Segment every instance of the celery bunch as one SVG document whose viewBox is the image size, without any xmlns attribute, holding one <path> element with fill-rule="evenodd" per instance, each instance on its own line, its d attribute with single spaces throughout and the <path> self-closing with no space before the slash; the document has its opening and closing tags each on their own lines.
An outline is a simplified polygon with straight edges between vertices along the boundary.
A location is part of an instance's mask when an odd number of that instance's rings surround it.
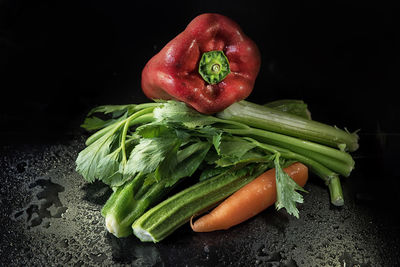
<svg viewBox="0 0 400 267">
<path fill-rule="evenodd" d="M 285 208 L 289 214 L 299 217 L 296 203 L 303 203 L 303 196 L 297 191 L 305 191 L 280 170 L 284 166 L 294 161 L 299 161 L 306 165 L 328 185 L 333 205 L 344 204 L 339 175 L 349 176 L 354 166 L 354 161 L 348 151 L 355 151 L 358 146 L 358 135 L 311 120 L 307 107 L 302 101 L 290 100 L 269 103 L 263 106 L 245 101 L 238 102 L 214 116 L 201 114 L 181 102 L 173 101 L 163 101 L 136 105 L 104 106 L 97 107 L 90 112 L 82 127 L 88 130 L 98 130 L 86 140 L 87 147 L 80 152 L 76 161 L 76 170 L 89 182 L 98 179 L 112 187 L 114 191 L 102 210 L 102 214 L 106 219 L 107 229 L 119 238 L 132 234 L 131 225 L 151 207 L 159 203 L 174 186 L 183 179 L 191 176 L 198 170 L 202 181 L 220 176 L 228 170 L 243 168 L 276 167 L 278 195 L 276 205 L 276 209 Z M 99 113 L 111 115 L 109 119 L 102 119 L 93 115 Z M 202 196 L 202 190 L 195 193 Z"/>
</svg>

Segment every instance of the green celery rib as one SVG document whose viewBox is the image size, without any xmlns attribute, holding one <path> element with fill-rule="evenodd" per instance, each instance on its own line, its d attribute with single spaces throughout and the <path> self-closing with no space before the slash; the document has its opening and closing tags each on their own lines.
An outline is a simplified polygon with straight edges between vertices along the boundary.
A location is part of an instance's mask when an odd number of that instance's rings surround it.
<svg viewBox="0 0 400 267">
<path fill-rule="evenodd" d="M 136 218 L 140 216 L 135 211 L 138 204 L 134 197 L 135 193 L 142 184 L 144 180 L 144 175 L 137 175 L 134 179 L 123 186 L 119 187 L 112 194 L 104 206 L 101 211 L 102 216 L 106 218 L 106 227 L 109 232 L 113 234 L 117 237 L 124 237 L 130 235 L 132 232 L 130 225 Z"/>
<path fill-rule="evenodd" d="M 321 163 L 334 171 L 347 177 L 354 167 L 354 161 L 348 153 L 323 145 L 307 141 L 277 133 L 248 127 L 247 129 L 232 129 L 224 128 L 224 131 L 236 135 L 250 137 L 262 142 L 288 149 L 297 153 L 303 155 Z"/>
<path fill-rule="evenodd" d="M 340 180 L 338 176 L 337 176 L 330 180 L 329 189 L 331 199 L 331 203 L 336 206 L 343 206 L 344 204 L 344 200 Z"/>
<path fill-rule="evenodd" d="M 268 107 L 256 104 L 244 100 L 233 104 L 222 112 L 216 114 L 216 116 L 223 119 L 237 121 L 253 127 L 280 133 L 323 144 L 334 147 L 338 147 L 343 144 L 345 144 L 347 149 L 351 152 L 358 149 L 358 136 L 354 133 L 349 133 L 343 130 L 318 122 L 314 121 Z"/>
<path fill-rule="evenodd" d="M 137 175 L 133 180 L 118 188 L 109 198 L 101 211 L 102 216 L 105 218 L 107 230 L 117 237 L 125 237 L 132 234 L 131 224 L 138 218 L 152 205 L 157 202 L 170 191 L 170 188 L 165 186 L 165 181 L 158 182 L 145 187 L 146 189 L 144 193 L 142 189 L 145 175 Z"/>
<path fill-rule="evenodd" d="M 151 113 L 147 113 L 138 117 L 134 119 L 129 122 L 129 127 L 133 126 L 134 125 L 144 124 L 152 122 L 155 120 L 152 111 Z"/>
<path fill-rule="evenodd" d="M 106 134 L 111 130 L 116 127 L 117 124 L 121 122 L 115 122 L 117 123 L 113 123 L 100 130 L 97 131 L 93 134 L 86 140 L 85 145 L 88 146 L 90 145 Z"/>
<path fill-rule="evenodd" d="M 259 147 L 273 154 L 278 153 L 284 158 L 298 161 L 308 166 L 311 170 L 314 173 L 318 176 L 327 184 L 329 184 L 330 180 L 337 175 L 337 174 L 328 168 L 316 161 L 312 159 L 284 148 L 268 144 L 263 143 L 251 138 L 245 138 L 249 141 L 255 144 Z"/>
<path fill-rule="evenodd" d="M 123 123 L 124 121 L 128 121 L 129 123 L 129 127 L 135 125 L 148 123 L 154 121 L 153 113 L 152 112 L 154 108 L 151 107 L 143 111 L 143 109 L 133 114 L 129 117 L 126 119 L 119 122 L 114 123 L 100 130 L 99 130 L 93 134 L 86 140 L 85 145 L 88 146 L 93 143 L 98 139 L 100 138 L 110 130 L 114 127 L 115 127 L 116 123 Z M 139 116 L 135 115 L 139 112 Z M 129 120 L 127 119 L 132 118 Z"/>
<path fill-rule="evenodd" d="M 134 109 L 134 113 L 135 112 L 145 109 L 149 108 L 153 108 L 153 109 L 161 105 L 162 105 L 162 103 L 154 102 L 151 102 L 147 103 L 137 104 Z"/>
<path fill-rule="evenodd" d="M 261 165 L 253 167 L 247 166 L 235 171 L 228 171 L 222 174 L 191 186 L 165 200 L 146 212 L 132 224 L 132 228 L 135 235 L 143 241 L 147 241 L 158 242 L 164 239 L 179 227 L 190 220 L 191 216 L 199 212 L 225 198 L 254 179 L 266 170 L 265 166 Z"/>
<path fill-rule="evenodd" d="M 199 167 L 201 161 L 190 164 L 191 167 L 186 165 L 188 162 L 184 161 L 199 152 L 203 152 L 205 148 L 204 143 L 194 143 L 179 151 L 178 156 L 179 166 L 185 168 L 185 171 L 179 173 L 179 168 L 175 169 L 173 180 L 165 178 L 157 182 L 150 183 L 146 183 L 147 174 L 141 175 L 142 174 L 137 175 L 130 181 L 116 190 L 107 201 L 102 210 L 102 214 L 105 218 L 108 231 L 118 237 L 124 237 L 132 234 L 131 224 L 138 218 L 149 208 L 153 205 L 158 203 L 174 186 L 180 179 L 191 176 L 195 170 Z M 209 145 L 206 146 L 208 152 Z"/>
<path fill-rule="evenodd" d="M 340 179 L 337 173 L 334 172 L 326 167 L 315 161 L 311 159 L 295 153 L 291 151 L 284 151 L 281 149 L 279 149 L 281 154 L 284 158 L 296 160 L 308 166 L 310 170 L 322 179 L 328 187 L 329 189 L 331 203 L 336 206 L 344 206 L 344 199 L 341 186 Z"/>
<path fill-rule="evenodd" d="M 245 138 L 254 143 L 259 147 L 268 151 L 272 153 L 279 153 L 282 157 L 286 159 L 290 159 L 298 161 L 308 166 L 312 172 L 322 179 L 329 188 L 331 203 L 336 206 L 340 206 L 344 205 L 344 200 L 341 186 L 340 181 L 338 174 L 334 172 L 325 166 L 314 160 L 307 157 L 284 148 L 274 146 L 259 142 L 251 138 Z"/>
<path fill-rule="evenodd" d="M 311 118 L 311 114 L 307 107 L 307 103 L 306 105 L 302 100 L 288 99 L 281 99 L 283 100 L 278 100 L 274 101 L 264 104 L 264 106 L 282 111 L 283 112 L 290 113 L 310 120 Z"/>
</svg>

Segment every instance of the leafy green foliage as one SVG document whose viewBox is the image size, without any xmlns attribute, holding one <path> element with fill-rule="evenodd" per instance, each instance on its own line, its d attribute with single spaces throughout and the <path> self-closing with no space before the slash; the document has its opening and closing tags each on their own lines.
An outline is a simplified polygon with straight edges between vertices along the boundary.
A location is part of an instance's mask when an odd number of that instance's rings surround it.
<svg viewBox="0 0 400 267">
<path fill-rule="evenodd" d="M 135 144 L 135 140 L 139 137 L 132 134 L 128 135 L 130 119 L 137 117 L 139 113 L 135 113 L 128 117 L 127 118 L 127 111 L 119 118 L 115 119 L 115 122 L 100 130 L 91 136 L 86 142 L 88 146 L 83 150 L 79 154 L 76 161 L 76 171 L 80 173 L 88 182 L 93 182 L 96 178 L 111 186 L 120 186 L 129 179 L 124 175 L 127 162 L 127 152 L 131 150 L 131 146 Z M 117 112 L 115 108 L 106 109 L 105 107 L 99 110 L 102 110 L 109 113 L 112 112 Z"/>
<path fill-rule="evenodd" d="M 222 133 L 217 133 L 219 134 L 213 135 L 212 142 L 215 149 L 218 155 L 222 154 L 221 153 L 220 147 L 221 145 Z"/>
<path fill-rule="evenodd" d="M 158 122 L 163 122 L 167 122 L 165 121 L 180 123 L 186 127 L 190 129 L 203 126 L 212 124 L 216 122 L 216 118 L 212 116 L 207 116 L 199 113 L 182 102 L 173 101 L 169 101 L 154 110 L 154 116 Z"/>
<path fill-rule="evenodd" d="M 177 156 L 178 162 L 174 171 L 170 173 L 166 186 L 173 186 L 176 182 L 185 177 L 192 176 L 197 169 L 203 161 L 207 153 L 211 146 L 208 142 L 198 141 L 187 147 L 181 150 Z"/>
<path fill-rule="evenodd" d="M 181 102 L 173 101 L 156 102 L 136 105 L 121 105 L 101 106 L 91 110 L 82 127 L 88 130 L 98 130 L 86 140 L 87 147 L 80 152 L 76 160 L 76 169 L 89 183 L 98 179 L 114 188 L 121 188 L 128 185 L 134 187 L 135 201 L 146 203 L 146 207 L 152 205 L 151 201 L 156 201 L 181 179 L 192 176 L 197 170 L 201 169 L 200 181 L 219 175 L 224 175 L 228 170 L 237 169 L 255 170 L 261 166 L 265 168 L 275 167 L 276 171 L 277 200 L 276 205 L 277 209 L 285 208 L 288 213 L 298 217 L 299 213 L 296 207 L 296 203 L 303 203 L 303 197 L 297 191 L 305 191 L 292 180 L 282 169 L 294 160 L 303 161 L 307 164 L 315 164 L 307 156 L 308 151 L 304 151 L 304 155 L 299 156 L 288 148 L 286 143 L 280 147 L 279 139 L 268 144 L 268 139 L 255 139 L 262 130 L 249 127 L 245 121 L 237 121 L 201 114 Z M 293 101 L 271 103 L 272 107 L 286 112 L 304 116 L 308 114 L 307 106 L 303 102 Z M 137 213 L 144 212 L 138 203 L 135 207 Z M 300 139 L 292 141 L 297 145 L 304 141 Z M 93 116 L 102 112 L 105 118 Z"/>
<path fill-rule="evenodd" d="M 98 179 L 111 186 L 121 186 L 138 174 L 146 175 L 145 186 L 166 178 L 165 187 L 173 186 L 179 179 L 192 175 L 202 163 L 211 147 L 215 136 L 221 138 L 221 131 L 209 125 L 212 121 L 211 116 L 203 116 L 180 102 L 170 101 L 162 104 L 153 111 L 157 119 L 153 122 L 136 127 L 130 127 L 129 122 L 136 113 L 131 113 L 139 105 L 102 106 L 92 110 L 89 115 L 100 112 L 111 114 L 113 118 L 109 120 L 102 120 L 95 117 L 90 117 L 92 124 L 88 123 L 84 128 L 93 129 L 103 126 L 103 128 L 91 136 L 87 147 L 79 155 L 77 159 L 77 171 L 82 174 L 87 181 L 91 182 Z"/>
<path fill-rule="evenodd" d="M 128 111 L 131 115 L 137 106 L 136 104 L 129 104 L 127 105 L 105 105 L 96 107 L 89 111 L 88 116 L 88 117 L 96 113 L 112 114 L 112 117 L 118 117 L 122 115 L 124 113 Z"/>
<path fill-rule="evenodd" d="M 171 151 L 175 151 L 175 157 L 176 155 L 176 147 L 180 145 L 180 141 L 176 138 L 166 138 L 157 137 L 153 138 L 145 138 L 141 139 L 139 143 L 132 151 L 127 163 L 125 170 L 124 175 L 131 176 L 135 174 L 140 172 L 146 174 L 156 171 L 160 164 L 167 158 L 172 156 L 169 152 Z M 171 161 L 169 158 L 169 164 Z"/>
<path fill-rule="evenodd" d="M 96 107 L 89 111 L 87 117 L 81 127 L 89 131 L 97 130 L 111 125 L 126 118 L 127 116 L 132 114 L 132 112 L 137 105 L 110 105 L 106 106 L 100 106 Z M 112 114 L 112 118 L 105 120 L 95 116 L 91 116 L 96 113 Z"/>
<path fill-rule="evenodd" d="M 101 161 L 111 152 L 110 147 L 112 143 L 118 137 L 115 133 L 119 130 L 121 126 L 117 124 L 109 130 L 109 132 L 98 139 L 93 143 L 80 152 L 76 160 L 76 170 L 89 182 L 93 182 L 96 178 L 99 173 L 98 171 L 98 167 Z M 98 178 L 101 180 L 108 178 L 100 173 L 101 177 Z"/>
<path fill-rule="evenodd" d="M 111 123 L 112 120 L 104 120 L 97 117 L 87 117 L 84 122 L 84 123 L 80 126 L 88 131 L 90 131 L 97 130 L 103 128 Z"/>
<path fill-rule="evenodd" d="M 279 155 L 277 154 L 274 161 L 276 176 L 277 200 L 275 203 L 276 209 L 278 210 L 284 207 L 288 213 L 295 216 L 295 217 L 299 218 L 299 212 L 296 206 L 296 203 L 303 203 L 303 199 L 302 195 L 295 191 L 298 190 L 303 192 L 307 192 L 303 188 L 298 185 L 288 174 L 284 172 L 281 166 L 280 159 Z"/>
<path fill-rule="evenodd" d="M 255 147 L 255 145 L 241 138 L 229 137 L 226 136 L 221 139 L 219 143 L 217 152 L 219 153 L 220 158 L 216 162 L 217 165 L 223 167 L 233 165 L 242 159 L 243 156 L 249 151 Z"/>
</svg>

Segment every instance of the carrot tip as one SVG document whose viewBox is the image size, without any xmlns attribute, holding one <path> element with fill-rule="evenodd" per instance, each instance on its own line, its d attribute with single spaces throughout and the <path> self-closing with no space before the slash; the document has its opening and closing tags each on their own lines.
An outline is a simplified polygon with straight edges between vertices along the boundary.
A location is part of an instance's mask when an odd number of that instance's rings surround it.
<svg viewBox="0 0 400 267">
<path fill-rule="evenodd" d="M 190 219 L 190 225 L 193 231 L 194 231 L 193 219 L 195 215 L 192 215 Z"/>
<path fill-rule="evenodd" d="M 193 219 L 196 215 L 195 213 L 190 219 L 190 225 L 193 231 L 195 232 L 199 232 L 198 225 L 199 224 L 193 223 Z"/>
</svg>

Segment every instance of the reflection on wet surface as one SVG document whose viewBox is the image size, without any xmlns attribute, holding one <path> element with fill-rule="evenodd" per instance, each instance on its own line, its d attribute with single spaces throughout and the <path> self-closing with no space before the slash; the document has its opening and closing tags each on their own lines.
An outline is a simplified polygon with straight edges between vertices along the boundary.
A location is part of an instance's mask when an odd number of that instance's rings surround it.
<svg viewBox="0 0 400 267">
<path fill-rule="evenodd" d="M 65 145 L 43 145 L 39 147 L 11 147 L 7 150 L 3 150 L 3 155 L 0 159 L 1 198 L 1 213 L 6 216 L 0 216 L 0 252 L 2 252 L 2 263 L 6 266 L 164 266 L 222 266 L 226 265 L 241 266 L 257 265 L 268 266 L 341 266 L 350 264 L 364 266 L 388 266 L 400 258 L 398 246 L 399 236 L 398 223 L 384 211 L 377 213 L 379 206 L 370 204 L 365 185 L 365 166 L 371 166 L 371 157 L 357 158 L 358 167 L 351 178 L 343 182 L 346 205 L 340 208 L 329 205 L 329 194 L 319 182 L 311 177 L 307 185 L 304 204 L 299 206 L 300 220 L 272 208 L 242 224 L 228 230 L 209 233 L 193 233 L 188 225 L 184 225 L 168 238 L 157 244 L 142 243 L 134 237 L 118 239 L 106 231 L 100 210 L 111 193 L 111 189 L 100 182 L 90 184 L 74 171 L 74 159 L 83 146 L 83 139 L 76 139 Z"/>
<path fill-rule="evenodd" d="M 48 219 L 53 218 L 60 218 L 67 211 L 67 207 L 63 206 L 61 202 L 59 197 L 59 193 L 65 191 L 65 189 L 62 185 L 52 182 L 50 178 L 39 178 L 34 182 L 29 185 L 29 189 L 31 190 L 34 196 L 33 200 L 29 203 L 27 207 L 22 210 L 15 212 L 13 217 L 16 219 L 23 217 L 27 224 L 28 229 L 39 225 L 43 222 L 46 217 Z M 44 225 L 44 227 L 50 227 L 50 223 L 48 220 Z"/>
</svg>

